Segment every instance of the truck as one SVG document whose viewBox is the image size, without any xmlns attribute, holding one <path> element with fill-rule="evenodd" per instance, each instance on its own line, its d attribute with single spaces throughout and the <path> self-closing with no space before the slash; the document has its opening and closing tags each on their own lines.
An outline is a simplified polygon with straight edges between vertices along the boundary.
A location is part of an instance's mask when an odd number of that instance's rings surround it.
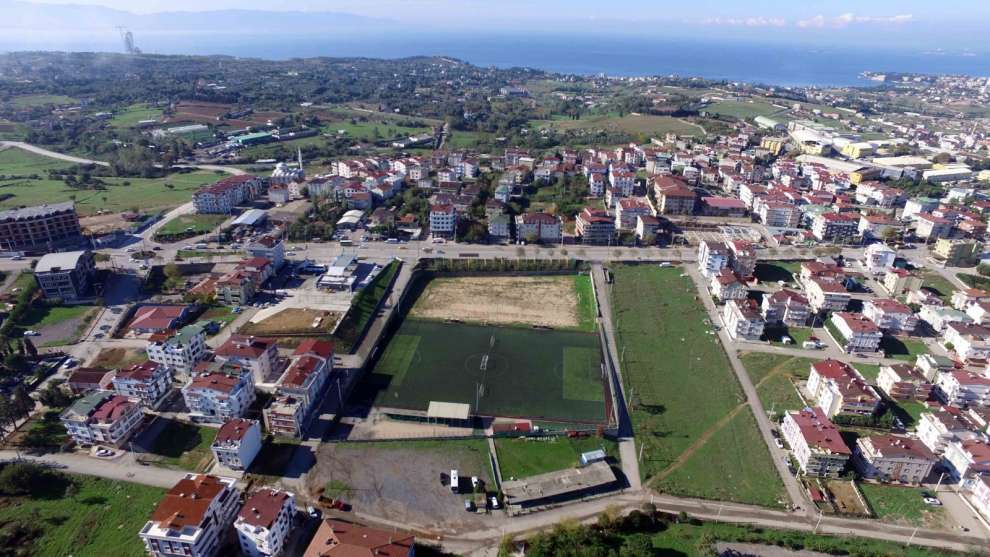
<svg viewBox="0 0 990 557">
<path fill-rule="evenodd" d="M 457 469 L 451 469 L 450 474 L 450 488 L 452 493 L 457 494 L 459 493 L 459 475 Z"/>
</svg>

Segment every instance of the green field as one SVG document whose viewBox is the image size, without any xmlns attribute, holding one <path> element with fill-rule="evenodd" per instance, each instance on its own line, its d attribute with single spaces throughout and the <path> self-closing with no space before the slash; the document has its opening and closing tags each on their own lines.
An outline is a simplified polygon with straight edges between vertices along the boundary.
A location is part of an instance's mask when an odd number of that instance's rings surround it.
<svg viewBox="0 0 990 557">
<path fill-rule="evenodd" d="M 784 486 L 771 461 L 771 456 L 760 434 L 751 411 L 746 407 L 733 417 L 675 471 L 657 482 L 656 487 L 665 493 L 723 501 L 733 501 L 770 507 L 782 507 L 788 503 Z"/>
<path fill-rule="evenodd" d="M 798 410 L 805 406 L 794 385 L 796 381 L 808 379 L 810 371 L 810 365 L 817 360 L 790 356 L 757 352 L 745 352 L 740 354 L 740 359 L 743 363 L 753 383 L 766 410 L 779 414 L 789 410 Z"/>
<path fill-rule="evenodd" d="M 619 355 L 623 354 L 621 367 L 637 442 L 644 446 L 640 470 L 644 478 L 660 477 L 664 490 L 701 497 L 713 496 L 716 488 L 719 497 L 757 504 L 776 505 L 780 481 L 758 471 L 772 469 L 769 453 L 758 443 L 738 451 L 730 437 L 759 439 L 752 419 L 739 418 L 744 398 L 719 340 L 707 334 L 710 327 L 693 281 L 682 276 L 682 269 L 647 266 L 620 266 L 612 267 L 614 278 L 612 297 Z M 757 471 L 751 484 L 727 485 L 721 487 L 704 486 L 702 478 L 710 478 L 715 469 Z"/>
<path fill-rule="evenodd" d="M 191 234 L 194 235 L 202 235 L 213 231 L 223 222 L 229 217 L 227 215 L 219 214 L 188 214 L 184 215 L 179 215 L 166 223 L 156 232 L 155 236 L 170 236 Z"/>
<path fill-rule="evenodd" d="M 357 296 L 353 298 L 349 309 L 338 326 L 334 335 L 339 350 L 349 350 L 355 345 L 360 335 L 365 329 L 377 310 L 381 301 L 388 293 L 396 275 L 400 269 L 399 261 L 393 261 L 383 268 L 373 282 L 360 291 Z"/>
<path fill-rule="evenodd" d="M 541 330 L 448 323 L 407 318 L 390 341 L 370 377 L 370 384 L 377 392 L 377 406 L 425 410 L 430 401 L 467 403 L 475 408 L 480 383 L 482 393 L 474 411 L 482 415 L 521 417 L 538 419 L 602 423 L 605 417 L 603 385 L 599 378 L 597 392 L 591 387 L 590 369 L 601 370 L 597 335 L 577 332 Z M 487 353 L 487 368 L 481 368 Z"/>
<path fill-rule="evenodd" d="M 534 123 L 542 127 L 551 127 L 563 130 L 588 129 L 600 129 L 610 131 L 616 131 L 647 136 L 661 136 L 667 133 L 690 136 L 705 135 L 699 127 L 673 117 L 638 114 L 628 114 L 624 116 L 610 115 L 592 116 L 575 120 L 538 121 Z"/>
<path fill-rule="evenodd" d="M 111 122 L 111 126 L 117 128 L 125 128 L 132 127 L 145 120 L 159 120 L 163 115 L 162 109 L 141 104 L 135 104 L 114 112 Z"/>
<path fill-rule="evenodd" d="M 580 455 L 585 452 L 603 449 L 611 458 L 618 458 L 618 446 L 614 441 L 593 437 L 582 438 L 548 437 L 546 438 L 500 438 L 495 441 L 500 470 L 503 480 L 514 478 L 518 479 L 578 466 Z"/>
<path fill-rule="evenodd" d="M 787 262 L 779 261 L 772 263 L 757 263 L 754 272 L 755 277 L 762 282 L 775 282 L 779 281 L 794 282 L 794 275 L 800 273 L 800 262 Z"/>
<path fill-rule="evenodd" d="M 757 100 L 752 102 L 744 101 L 731 101 L 727 100 L 714 103 L 702 109 L 706 112 L 733 117 L 741 119 L 751 119 L 757 116 L 771 116 L 778 113 L 784 112 L 785 110 L 762 101 Z"/>
<path fill-rule="evenodd" d="M 59 306 L 33 305 L 25 314 L 19 325 L 26 328 L 41 328 L 70 320 L 81 318 L 91 311 L 98 308 L 95 306 L 79 305 L 71 306 Z"/>
<path fill-rule="evenodd" d="M 879 374 L 879 370 L 880 366 L 877 364 L 853 363 L 853 367 L 871 384 L 875 382 Z"/>
<path fill-rule="evenodd" d="M 894 337 L 889 335 L 884 335 L 880 344 L 880 349 L 884 351 L 886 357 L 910 362 L 914 363 L 919 355 L 930 353 L 923 341 L 915 339 Z"/>
<path fill-rule="evenodd" d="M 596 307 L 592 283 L 590 275 L 580 274 L 574 277 L 575 285 L 578 301 L 579 330 L 593 332 L 597 330 L 597 316 L 598 312 Z"/>
<path fill-rule="evenodd" d="M 990 290 L 990 277 L 965 273 L 957 273 L 956 277 L 965 284 L 972 288 L 976 288 L 986 290 Z"/>
<path fill-rule="evenodd" d="M 39 107 L 49 105 L 68 105 L 78 103 L 78 100 L 64 95 L 40 94 L 26 95 L 13 98 L 13 106 L 20 108 L 26 108 Z"/>
<path fill-rule="evenodd" d="M 945 301 L 949 301 L 954 291 L 959 289 L 939 273 L 932 271 L 930 272 L 924 272 L 922 275 L 923 282 L 921 287 L 932 291 Z"/>
<path fill-rule="evenodd" d="M 164 493 L 162 489 L 83 476 L 69 476 L 74 484 L 70 491 L 67 485 L 52 485 L 52 493 L 38 494 L 32 497 L 0 498 L 0 535 L 4 534 L 5 526 L 18 522 L 37 529 L 39 535 L 32 541 L 22 540 L 16 553 L 2 553 L 6 555 L 28 555 L 40 557 L 59 557 L 70 555 L 77 557 L 133 556 L 138 557 L 148 554 L 137 534 Z"/>
<path fill-rule="evenodd" d="M 943 508 L 930 506 L 925 503 L 922 495 L 923 489 L 917 488 L 888 485 L 865 483 L 857 484 L 870 508 L 878 519 L 885 521 L 914 526 L 922 526 L 944 514 Z"/>
<path fill-rule="evenodd" d="M 0 174 L 8 178 L 0 178 L 0 208 L 8 208 L 74 200 L 80 215 L 90 215 L 99 211 L 120 212 L 135 207 L 146 211 L 171 207 L 187 202 L 193 192 L 203 185 L 217 181 L 218 177 L 214 172 L 200 171 L 175 173 L 162 178 L 135 178 L 99 177 L 106 184 L 105 189 L 83 189 L 70 187 L 60 180 L 47 179 L 47 171 L 72 167 L 69 163 L 12 148 L 0 151 Z"/>
<path fill-rule="evenodd" d="M 153 462 L 162 466 L 200 472 L 205 471 L 214 458 L 210 447 L 217 434 L 218 430 L 214 428 L 202 427 L 169 419 L 166 425 L 155 439 L 149 452 L 157 457 Z"/>
</svg>

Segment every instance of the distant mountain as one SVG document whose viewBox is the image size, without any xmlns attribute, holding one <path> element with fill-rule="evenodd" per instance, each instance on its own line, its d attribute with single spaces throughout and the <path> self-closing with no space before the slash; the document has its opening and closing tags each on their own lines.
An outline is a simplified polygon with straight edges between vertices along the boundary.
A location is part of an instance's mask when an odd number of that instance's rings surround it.
<svg viewBox="0 0 990 557">
<path fill-rule="evenodd" d="M 363 28 L 378 28 L 398 25 L 395 21 L 345 13 L 323 12 L 240 10 L 221 10 L 198 12 L 163 12 L 148 14 L 140 14 L 98 6 L 75 4 L 36 4 L 14 0 L 0 0 L 0 32 L 19 32 L 66 30 L 79 33 L 103 32 L 121 25 L 135 32 L 194 32 L 207 31 L 224 34 L 253 33 L 316 33 L 330 31 L 358 31 Z"/>
</svg>

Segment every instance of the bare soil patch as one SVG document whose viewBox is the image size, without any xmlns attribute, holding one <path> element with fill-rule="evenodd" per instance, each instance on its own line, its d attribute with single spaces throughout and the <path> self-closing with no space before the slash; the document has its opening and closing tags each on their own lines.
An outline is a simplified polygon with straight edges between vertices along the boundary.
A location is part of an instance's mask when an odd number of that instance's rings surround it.
<svg viewBox="0 0 990 557">
<path fill-rule="evenodd" d="M 578 302 L 573 276 L 525 276 L 521 277 L 463 277 L 434 279 L 427 287 L 410 313 L 411 317 L 446 320 L 457 320 L 493 324 L 521 324 L 551 327 L 575 327 L 579 325 Z"/>
<path fill-rule="evenodd" d="M 89 367 L 101 367 L 110 369 L 123 367 L 144 361 L 147 357 L 144 350 L 137 348 L 106 348 L 101 350 L 95 359 L 89 363 Z"/>
<path fill-rule="evenodd" d="M 833 498 L 836 510 L 839 514 L 857 516 L 863 516 L 867 517 L 871 516 L 869 509 L 864 506 L 857 489 L 854 483 L 849 481 L 832 480 L 827 483 L 827 487 Z"/>
<path fill-rule="evenodd" d="M 240 333 L 261 336 L 272 336 L 302 334 L 311 334 L 315 335 L 330 334 L 342 316 L 339 312 L 301 308 L 287 308 L 267 318 L 255 323 L 248 323 L 241 327 Z M 319 318 L 317 326 L 313 326 Z"/>
</svg>

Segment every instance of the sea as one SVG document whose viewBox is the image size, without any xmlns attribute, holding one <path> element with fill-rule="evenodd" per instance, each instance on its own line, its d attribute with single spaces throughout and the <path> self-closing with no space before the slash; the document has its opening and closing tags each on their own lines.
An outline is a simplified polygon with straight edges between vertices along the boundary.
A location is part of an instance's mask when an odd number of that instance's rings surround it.
<svg viewBox="0 0 990 557">
<path fill-rule="evenodd" d="M 786 86 L 865 86 L 877 83 L 860 78 L 864 71 L 990 76 L 990 52 L 933 50 L 922 47 L 881 48 L 874 46 L 829 46 L 736 40 L 612 36 L 607 34 L 513 33 L 413 33 L 406 32 L 334 34 L 294 34 L 289 32 L 252 35 L 218 32 L 206 34 L 138 34 L 137 43 L 144 51 L 165 54 L 216 54 L 273 59 L 286 59 L 322 56 L 392 58 L 422 55 L 450 56 L 484 67 L 528 67 L 567 74 L 625 76 L 673 75 Z M 66 50 L 120 51 L 119 43 L 107 41 L 54 46 Z M 0 50 L 21 50 L 27 48 L 9 44 L 0 39 Z M 29 48 L 48 49 L 42 43 Z"/>
</svg>

